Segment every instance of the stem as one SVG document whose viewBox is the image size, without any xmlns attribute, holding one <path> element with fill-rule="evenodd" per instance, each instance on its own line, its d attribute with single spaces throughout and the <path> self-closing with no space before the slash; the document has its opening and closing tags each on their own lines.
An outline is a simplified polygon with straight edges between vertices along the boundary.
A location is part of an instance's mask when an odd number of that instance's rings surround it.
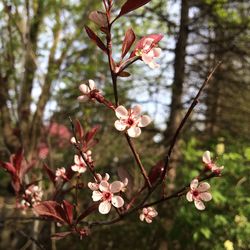
<svg viewBox="0 0 250 250">
<path fill-rule="evenodd" d="M 153 187 L 152 186 L 149 179 L 146 171 L 141 161 L 138 153 L 137 153 L 132 140 L 131 139 L 128 135 L 129 134 L 125 133 L 125 136 L 127 140 L 129 146 L 139 167 L 142 174 L 149 188 Z"/>
</svg>

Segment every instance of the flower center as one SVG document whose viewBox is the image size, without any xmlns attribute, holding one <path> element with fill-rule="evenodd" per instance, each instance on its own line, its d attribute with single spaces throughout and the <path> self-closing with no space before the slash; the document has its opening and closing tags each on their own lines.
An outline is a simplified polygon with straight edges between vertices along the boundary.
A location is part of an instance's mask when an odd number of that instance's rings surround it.
<svg viewBox="0 0 250 250">
<path fill-rule="evenodd" d="M 103 193 L 103 200 L 107 200 L 110 201 L 112 197 L 112 193 L 108 192 L 104 192 L 106 193 Z"/>
<path fill-rule="evenodd" d="M 134 124 L 134 120 L 132 118 L 128 118 L 127 120 L 127 124 L 130 126 L 132 126 Z"/>
<path fill-rule="evenodd" d="M 192 193 L 194 197 L 197 197 L 199 194 L 200 193 L 196 190 L 195 189 Z"/>
</svg>

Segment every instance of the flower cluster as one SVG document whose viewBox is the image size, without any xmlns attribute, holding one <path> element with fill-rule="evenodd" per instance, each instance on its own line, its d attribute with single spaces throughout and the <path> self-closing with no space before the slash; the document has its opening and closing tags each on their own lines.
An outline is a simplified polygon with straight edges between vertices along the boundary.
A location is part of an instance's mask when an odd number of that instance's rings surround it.
<svg viewBox="0 0 250 250">
<path fill-rule="evenodd" d="M 23 195 L 23 199 L 21 201 L 21 207 L 26 208 L 34 206 L 40 203 L 42 199 L 43 193 L 42 188 L 36 185 L 31 185 L 26 189 L 24 194 Z"/>
<path fill-rule="evenodd" d="M 115 181 L 110 184 L 108 181 L 109 180 L 109 176 L 107 173 L 103 179 L 100 175 L 97 177 L 101 179 L 100 183 L 88 183 L 88 187 L 93 191 L 92 197 L 93 201 L 101 201 L 98 209 L 101 214 L 107 214 L 110 212 L 111 208 L 111 203 L 114 207 L 118 208 L 120 208 L 124 205 L 124 201 L 123 198 L 119 195 L 115 195 L 115 194 L 126 191 L 125 190 L 125 188 L 128 182 L 126 179 L 125 182 L 117 181 Z"/>
<path fill-rule="evenodd" d="M 74 172 L 78 172 L 78 174 L 81 174 L 85 172 L 87 168 L 85 167 L 87 166 L 83 158 L 81 157 L 83 156 L 75 155 L 74 158 L 74 162 L 75 164 L 71 166 L 71 168 Z M 83 153 L 84 157 L 89 164 L 93 163 L 92 162 L 92 153 L 89 149 L 86 153 Z"/>
<path fill-rule="evenodd" d="M 139 217 L 141 221 L 145 220 L 148 223 L 152 223 L 153 218 L 157 216 L 158 214 L 158 212 L 152 207 L 146 207 L 145 209 L 144 207 Z"/>
<path fill-rule="evenodd" d="M 57 180 L 57 182 L 61 180 L 66 180 L 68 179 L 66 175 L 66 170 L 63 166 L 62 168 L 58 168 L 55 173 L 55 177 L 56 175 L 55 180 L 56 182 Z"/>
</svg>

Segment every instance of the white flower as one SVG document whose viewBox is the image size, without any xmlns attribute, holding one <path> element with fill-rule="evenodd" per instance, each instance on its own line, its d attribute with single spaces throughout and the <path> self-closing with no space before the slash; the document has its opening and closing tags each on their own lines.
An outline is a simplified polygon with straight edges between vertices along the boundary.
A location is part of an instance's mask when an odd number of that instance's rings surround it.
<svg viewBox="0 0 250 250">
<path fill-rule="evenodd" d="M 55 177 L 56 175 L 55 181 L 58 181 L 63 179 L 67 179 L 66 174 L 66 170 L 63 166 L 62 168 L 57 168 L 56 172 L 55 173 Z"/>
<path fill-rule="evenodd" d="M 216 173 L 219 174 L 220 174 L 221 170 L 225 167 L 224 166 L 220 166 L 220 167 L 216 165 L 217 164 L 213 161 L 212 161 L 210 153 L 210 151 L 205 151 L 203 155 L 202 160 L 205 165 L 206 169 L 211 170 L 211 171 Z"/>
<path fill-rule="evenodd" d="M 107 214 L 110 212 L 111 208 L 111 203 L 114 207 L 118 208 L 122 207 L 124 205 L 124 201 L 122 197 L 118 195 L 113 195 L 120 192 L 124 187 L 124 183 L 119 181 L 115 181 L 110 184 L 106 180 L 102 180 L 98 185 L 98 189 L 97 189 L 90 185 L 89 186 L 93 192 L 92 197 L 93 201 L 102 201 L 99 205 L 99 212 L 102 214 Z"/>
<path fill-rule="evenodd" d="M 79 173 L 80 174 L 85 172 L 86 170 L 86 164 L 82 157 L 78 155 L 75 155 L 74 157 L 74 161 L 75 165 L 73 165 L 72 164 L 71 169 L 74 171 Z"/>
<path fill-rule="evenodd" d="M 142 213 L 141 211 L 140 217 L 139 217 L 142 222 L 145 218 L 145 220 L 147 223 L 152 223 L 153 218 L 157 216 L 158 214 L 156 210 L 152 207 L 146 207 L 148 208 L 143 208 Z"/>
<path fill-rule="evenodd" d="M 98 179 L 95 178 L 95 182 L 93 183 L 94 182 L 90 182 L 89 181 L 88 186 L 92 191 L 95 191 L 99 189 L 99 184 L 97 183 L 100 183 L 102 181 L 108 181 L 110 177 L 108 173 L 105 173 L 105 175 L 103 178 L 98 172 L 96 175 Z"/>
<path fill-rule="evenodd" d="M 189 202 L 190 202 L 194 201 L 195 207 L 199 210 L 204 210 L 205 208 L 205 206 L 203 202 L 204 201 L 206 202 L 211 200 L 212 199 L 212 195 L 207 191 L 210 189 L 210 186 L 208 182 L 199 183 L 198 179 L 194 179 L 191 183 L 190 186 L 190 190 L 187 192 L 186 197 Z"/>
<path fill-rule="evenodd" d="M 80 102 L 85 102 L 91 100 L 93 100 L 94 99 L 91 94 L 91 92 L 96 90 L 97 91 L 98 91 L 95 86 L 95 82 L 94 81 L 90 79 L 89 81 L 88 79 L 88 85 L 84 84 L 81 84 L 79 87 L 79 89 L 82 93 L 82 95 L 77 98 Z"/>
<path fill-rule="evenodd" d="M 141 131 L 140 127 L 144 127 L 148 125 L 151 121 L 151 118 L 147 115 L 141 115 L 141 106 L 137 105 L 131 109 L 127 110 L 124 106 L 120 105 L 115 110 L 116 116 L 120 119 L 115 121 L 114 125 L 117 130 L 122 131 L 126 130 L 127 128 L 128 135 L 131 137 L 138 137 L 141 133 Z"/>
</svg>

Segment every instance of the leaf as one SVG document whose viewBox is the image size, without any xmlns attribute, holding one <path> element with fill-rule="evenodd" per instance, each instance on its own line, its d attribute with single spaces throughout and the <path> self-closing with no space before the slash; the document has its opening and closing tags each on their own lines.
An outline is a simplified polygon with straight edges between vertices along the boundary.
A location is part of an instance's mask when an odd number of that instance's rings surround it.
<svg viewBox="0 0 250 250">
<path fill-rule="evenodd" d="M 4 169 L 10 173 L 11 175 L 15 175 L 16 174 L 16 170 L 12 164 L 8 162 L 4 162 L 0 161 L 0 167 L 4 168 Z"/>
<path fill-rule="evenodd" d="M 86 135 L 85 139 L 87 143 L 91 141 L 96 134 L 100 128 L 100 126 L 96 126 L 92 128 Z"/>
<path fill-rule="evenodd" d="M 134 42 L 136 38 L 136 37 L 133 30 L 131 29 L 133 28 L 131 28 L 126 31 L 125 37 L 123 41 L 122 48 L 122 59 L 124 58 L 130 49 Z"/>
<path fill-rule="evenodd" d="M 85 26 L 85 29 L 90 39 L 95 42 L 98 47 L 106 53 L 107 53 L 107 49 L 106 47 L 99 37 L 87 26 Z"/>
<path fill-rule="evenodd" d="M 99 26 L 102 27 L 106 27 L 108 26 L 108 22 L 107 18 L 106 13 L 99 11 L 92 11 L 89 15 L 89 19 Z"/>
<path fill-rule="evenodd" d="M 21 167 L 23 158 L 23 150 L 21 147 L 14 156 L 13 154 L 12 160 L 14 168 L 15 167 L 17 172 L 19 173 L 21 171 Z"/>
<path fill-rule="evenodd" d="M 65 212 L 62 206 L 58 203 L 54 201 L 44 201 L 37 205 L 33 208 L 34 212 L 38 214 L 39 216 L 51 218 L 56 221 L 62 223 L 67 223 L 68 225 L 68 221 L 65 215 Z"/>
<path fill-rule="evenodd" d="M 76 125 L 76 132 L 78 133 L 80 140 L 84 135 L 84 131 L 82 126 L 79 120 L 77 118 L 75 123 Z"/>
<path fill-rule="evenodd" d="M 99 204 L 100 203 L 94 203 L 93 205 L 89 207 L 77 218 L 76 223 L 77 224 L 86 217 L 98 208 Z"/>
<path fill-rule="evenodd" d="M 148 176 L 151 184 L 154 184 L 158 179 L 159 178 L 160 178 L 164 170 L 164 163 L 163 161 L 159 161 L 156 165 L 152 167 L 150 171 Z"/>
<path fill-rule="evenodd" d="M 126 71 L 123 71 L 119 73 L 118 76 L 123 77 L 129 77 L 131 74 L 130 73 Z"/>
<path fill-rule="evenodd" d="M 47 166 L 48 165 L 44 163 L 43 166 L 43 167 L 47 174 L 50 180 L 55 184 L 55 178 L 56 178 L 55 174 L 53 170 Z"/>
<path fill-rule="evenodd" d="M 122 5 L 121 10 L 119 14 L 116 18 L 116 19 L 123 15 L 124 15 L 136 9 L 137 9 L 151 1 L 152 0 L 128 0 Z"/>
<path fill-rule="evenodd" d="M 66 237 L 71 234 L 73 233 L 71 231 L 67 231 L 65 232 L 59 232 L 52 235 L 51 234 L 51 239 L 58 240 L 62 239 Z"/>
<path fill-rule="evenodd" d="M 71 225 L 73 221 L 73 212 L 74 206 L 72 204 L 65 200 L 64 199 L 62 204 L 64 209 L 64 211 L 65 211 L 68 222 L 68 224 L 70 224 Z"/>
</svg>

